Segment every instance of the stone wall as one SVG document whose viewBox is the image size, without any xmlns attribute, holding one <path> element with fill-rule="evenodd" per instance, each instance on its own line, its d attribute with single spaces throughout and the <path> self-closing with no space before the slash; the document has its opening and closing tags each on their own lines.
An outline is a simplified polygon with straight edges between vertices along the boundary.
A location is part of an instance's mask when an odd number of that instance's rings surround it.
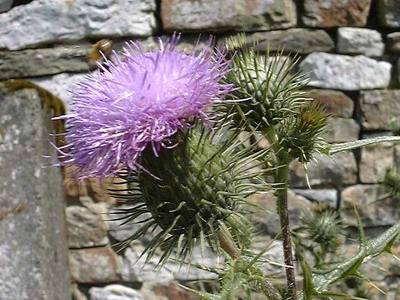
<svg viewBox="0 0 400 300">
<path fill-rule="evenodd" d="M 400 4 L 398 0 L 150 0 L 47 0 L 17 1 L 7 0 L 0 5 L 0 80 L 26 78 L 47 89 L 68 103 L 69 99 L 68 90 L 95 66 L 88 58 L 92 44 L 102 38 L 113 39 L 115 49 L 120 49 L 126 39 L 141 39 L 147 48 L 155 45 L 157 36 L 165 36 L 175 31 L 184 32 L 185 45 L 193 43 L 199 33 L 214 33 L 219 41 L 236 32 L 245 31 L 250 40 L 259 40 L 259 49 L 277 51 L 283 44 L 286 52 L 299 52 L 301 57 L 300 70 L 311 75 L 309 95 L 324 103 L 332 116 L 326 136 L 330 142 L 339 142 L 390 133 L 399 128 L 400 106 Z M 210 274 L 178 268 L 173 263 L 158 271 L 135 261 L 146 240 L 140 241 L 121 253 L 116 253 L 110 245 L 125 238 L 135 229 L 132 225 L 117 226 L 119 222 L 109 222 L 108 210 L 116 202 L 103 191 L 109 183 L 100 183 L 93 179 L 77 184 L 66 178 L 64 184 L 68 207 L 66 211 L 68 226 L 69 256 L 74 299 L 196 299 L 176 285 L 175 280 L 186 281 L 209 278 Z M 299 164 L 292 164 L 291 182 L 294 188 L 291 198 L 292 218 L 295 224 L 301 209 L 308 209 L 313 202 L 323 202 L 338 209 L 350 232 L 355 225 L 352 209 L 354 203 L 358 204 L 367 232 L 373 234 L 399 220 L 400 210 L 396 201 L 392 199 L 373 204 L 384 192 L 379 184 L 389 166 L 400 167 L 400 147 L 389 144 L 368 147 L 353 153 L 338 154 L 333 159 L 322 157 L 308 167 L 311 190 L 307 188 L 304 170 Z M 369 299 L 399 299 L 400 267 L 387 255 L 367 266 L 366 273 L 374 283 L 386 291 L 386 295 L 370 292 Z M 266 233 L 265 239 L 277 232 L 276 217 L 273 213 L 254 216 Z M 269 255 L 276 261 L 281 260 L 279 242 L 275 243 Z M 273 207 L 273 198 L 263 197 L 256 200 L 267 208 Z M 211 256 L 204 260 L 212 265 L 217 260 Z M 349 242 L 348 253 L 355 250 Z"/>
</svg>

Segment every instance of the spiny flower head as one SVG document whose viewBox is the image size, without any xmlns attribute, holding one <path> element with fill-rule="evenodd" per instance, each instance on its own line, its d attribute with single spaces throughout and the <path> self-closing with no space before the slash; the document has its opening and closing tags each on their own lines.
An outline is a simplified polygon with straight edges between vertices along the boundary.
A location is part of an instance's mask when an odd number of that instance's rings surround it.
<svg viewBox="0 0 400 300">
<path fill-rule="evenodd" d="M 84 81 L 80 82 L 72 93 L 73 97 L 70 114 L 65 116 L 67 129 L 67 145 L 59 151 L 63 153 L 62 164 L 74 164 L 79 168 L 79 178 L 95 176 L 102 177 L 112 175 L 124 168 L 138 169 L 137 161 L 147 146 L 151 147 L 156 156 L 161 148 L 173 146 L 169 138 L 181 129 L 189 126 L 194 118 L 198 117 L 208 120 L 206 110 L 209 105 L 223 97 L 232 87 L 227 84 L 222 84 L 220 80 L 228 70 L 228 62 L 222 52 L 212 48 L 211 43 L 202 50 L 193 49 L 192 53 L 186 53 L 176 48 L 180 36 L 175 36 L 166 43 L 160 42 L 160 48 L 154 51 L 144 52 L 139 44 L 132 42 L 128 43 L 122 54 L 115 54 L 116 62 L 106 61 L 97 72 L 87 76 Z"/>
</svg>

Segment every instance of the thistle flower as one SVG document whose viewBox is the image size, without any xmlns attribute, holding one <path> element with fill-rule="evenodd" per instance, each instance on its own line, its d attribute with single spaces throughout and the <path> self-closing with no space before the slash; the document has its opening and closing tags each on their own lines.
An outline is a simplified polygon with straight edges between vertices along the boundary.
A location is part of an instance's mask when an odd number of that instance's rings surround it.
<svg viewBox="0 0 400 300">
<path fill-rule="evenodd" d="M 60 149 L 62 164 L 74 164 L 79 168 L 78 176 L 82 178 L 94 176 L 106 177 L 126 168 L 135 169 L 139 168 L 137 161 L 146 147 L 150 146 L 157 157 L 162 147 L 173 147 L 169 138 L 181 129 L 189 126 L 194 118 L 199 117 L 207 121 L 207 107 L 224 96 L 231 89 L 230 85 L 220 83 L 220 80 L 228 70 L 228 62 L 221 51 L 212 50 L 211 43 L 203 50 L 197 51 L 195 47 L 191 53 L 180 52 L 176 47 L 180 36 L 175 36 L 166 43 L 160 42 L 160 49 L 145 53 L 139 44 L 132 42 L 128 43 L 122 54 L 116 55 L 116 61 L 112 62 L 107 60 L 98 71 L 87 76 L 84 81 L 80 82 L 72 93 L 71 113 L 65 116 L 67 129 L 66 138 L 68 144 Z"/>
</svg>

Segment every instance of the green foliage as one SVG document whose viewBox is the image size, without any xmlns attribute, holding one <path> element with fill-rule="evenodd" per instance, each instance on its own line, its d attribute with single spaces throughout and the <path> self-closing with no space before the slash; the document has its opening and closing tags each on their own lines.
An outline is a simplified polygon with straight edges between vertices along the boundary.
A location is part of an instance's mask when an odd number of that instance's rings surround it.
<svg viewBox="0 0 400 300">
<path fill-rule="evenodd" d="M 387 192 L 392 196 L 396 197 L 400 197 L 400 175 L 393 169 L 388 169 L 386 173 L 383 182 L 383 184 Z"/>
<path fill-rule="evenodd" d="M 120 246 L 127 246 L 131 240 L 139 238 L 149 232 L 158 229 L 159 233 L 154 237 L 145 250 L 149 258 L 153 256 L 158 249 L 162 249 L 161 264 L 172 254 L 183 259 L 190 257 L 194 246 L 199 244 L 203 247 L 208 243 L 216 252 L 219 248 L 218 237 L 218 232 L 223 228 L 227 229 L 240 247 L 248 247 L 251 226 L 243 215 L 246 210 L 246 197 L 256 192 L 268 191 L 271 185 L 266 184 L 263 178 L 270 171 L 263 168 L 264 162 L 256 160 L 260 156 L 266 154 L 267 150 L 255 152 L 248 148 L 243 147 L 236 134 L 225 130 L 211 130 L 199 125 L 176 136 L 176 146 L 172 149 L 160 149 L 159 157 L 155 157 L 151 148 L 144 154 L 141 162 L 142 170 L 135 174 L 124 173 L 120 175 L 129 184 L 129 190 L 122 194 L 117 191 L 116 197 L 133 207 L 127 210 L 117 211 L 113 213 L 124 213 L 125 222 L 137 222 L 142 224 L 140 229 Z M 144 220 L 139 218 L 143 215 L 148 217 Z"/>
</svg>

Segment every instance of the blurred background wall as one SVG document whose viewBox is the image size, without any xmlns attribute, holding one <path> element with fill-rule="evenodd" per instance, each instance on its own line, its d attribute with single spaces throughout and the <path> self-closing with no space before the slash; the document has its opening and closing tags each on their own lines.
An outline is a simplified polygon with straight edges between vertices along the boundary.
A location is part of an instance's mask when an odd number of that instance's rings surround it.
<svg viewBox="0 0 400 300">
<path fill-rule="evenodd" d="M 109 54 L 111 42 L 114 49 L 121 49 L 124 41 L 139 39 L 147 50 L 157 46 L 157 36 L 165 37 L 175 31 L 183 33 L 182 49 L 189 49 L 202 32 L 201 42 L 212 32 L 220 44 L 228 36 L 245 31 L 250 41 L 258 40 L 259 51 L 277 51 L 283 46 L 285 56 L 297 51 L 301 57 L 300 70 L 311 76 L 309 95 L 324 104 L 333 116 L 325 137 L 331 142 L 342 142 L 378 135 L 400 133 L 400 4 L 397 0 L 116 0 L 0 0 L 0 81 L 0 148 L 0 268 L 0 299 L 56 299 L 54 295 L 43 293 L 34 297 L 16 292 L 13 288 L 30 279 L 23 267 L 14 264 L 25 262 L 32 267 L 38 264 L 56 264 L 52 270 L 39 269 L 38 285 L 45 282 L 43 290 L 57 290 L 59 299 L 69 299 L 65 289 L 66 284 L 76 300 L 131 299 L 198 299 L 178 286 L 175 281 L 185 282 L 203 279 L 212 279 L 213 275 L 204 271 L 180 269 L 174 262 L 157 271 L 136 261 L 147 240 L 139 241 L 119 254 L 111 245 L 128 237 L 136 229 L 135 225 L 118 226 L 118 221 L 110 222 L 109 209 L 118 203 L 105 192 L 111 183 L 90 179 L 78 184 L 64 175 L 64 196 L 57 192 L 57 174 L 49 177 L 48 170 L 37 171 L 42 163 L 37 158 L 50 152 L 46 146 L 40 146 L 48 137 L 38 133 L 53 130 L 44 115 L 49 107 L 53 114 L 62 112 L 58 100 L 69 103 L 69 89 L 86 74 L 96 68 L 95 61 L 100 59 L 96 51 L 100 49 Z M 320 202 L 338 209 L 349 233 L 356 232 L 352 204 L 357 204 L 368 234 L 379 232 L 400 219 L 399 199 L 387 199 L 376 205 L 369 205 L 385 193 L 379 184 L 388 168 L 400 168 L 400 146 L 384 144 L 336 156 L 333 160 L 323 157 L 309 166 L 309 179 L 313 189 L 308 189 L 303 168 L 296 163 L 291 166 L 292 189 L 290 204 L 293 223 L 297 223 L 301 209 L 309 209 L 313 203 Z M 362 288 L 368 291 L 370 299 L 400 299 L 400 266 L 389 257 L 382 256 L 363 270 L 374 284 L 387 291 L 386 296 L 367 285 Z M 265 207 L 270 213 L 261 212 L 253 217 L 261 227 L 260 248 L 278 232 L 273 196 L 255 196 L 254 201 Z M 61 256 L 50 262 L 44 259 L 55 253 L 47 250 L 30 263 L 25 258 L 45 247 L 51 248 Z M 268 256 L 272 261 L 282 261 L 279 241 L 273 241 Z M 8 278 L 3 271 L 5 266 L 20 270 Z M 61 203 L 65 202 L 65 218 L 61 207 L 48 207 L 48 202 Z M 218 260 L 210 253 L 202 262 L 212 265 Z M 268 271 L 283 275 L 281 268 L 270 265 Z M 349 255 L 355 251 L 350 239 L 346 250 Z M 14 286 L 8 279 L 19 277 Z M 37 231 L 45 225 L 53 230 Z M 202 258 L 195 252 L 194 262 Z M 60 239 L 54 242 L 54 231 Z M 10 188 L 17 180 L 19 187 Z M 348 288 L 358 288 L 350 282 Z M 28 291 L 35 287 L 23 286 Z M 69 268 L 66 261 L 68 248 Z M 37 191 L 26 192 L 29 187 Z M 33 235 L 26 233 L 29 227 Z M 400 247 L 394 250 L 400 255 Z M 18 169 L 23 173 L 13 174 Z"/>
</svg>

